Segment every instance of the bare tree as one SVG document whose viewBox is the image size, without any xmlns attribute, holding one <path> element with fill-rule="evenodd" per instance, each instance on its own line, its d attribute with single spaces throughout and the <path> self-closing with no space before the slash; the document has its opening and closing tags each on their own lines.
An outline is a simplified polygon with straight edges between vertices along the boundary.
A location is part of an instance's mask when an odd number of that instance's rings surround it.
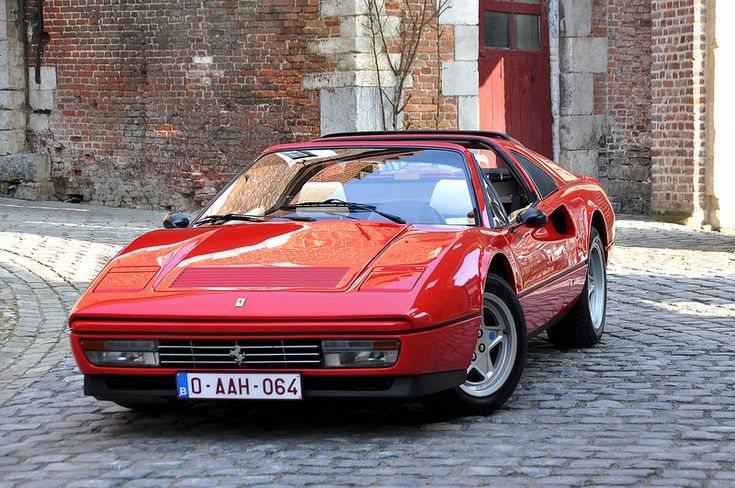
<svg viewBox="0 0 735 488">
<path fill-rule="evenodd" d="M 441 42 L 445 32 L 440 23 L 441 14 L 448 8 L 447 3 L 448 0 L 441 0 L 437 3 L 436 10 L 437 8 L 436 14 L 434 17 L 434 23 L 433 27 L 436 35 L 436 63 L 437 63 L 436 78 L 435 116 L 435 129 L 440 129 L 440 120 L 442 100 L 442 89 L 441 56 Z"/>
<path fill-rule="evenodd" d="M 382 117 L 381 124 L 384 131 L 386 127 L 386 118 L 390 117 L 390 128 L 395 130 L 402 115 L 411 99 L 411 95 L 406 93 L 406 85 L 411 74 L 423 36 L 428 29 L 435 29 L 437 34 L 437 55 L 440 55 L 440 37 L 444 30 L 439 28 L 439 17 L 450 8 L 449 0 L 401 0 L 398 12 L 398 24 L 394 32 L 388 32 L 388 17 L 382 0 L 365 0 L 368 13 L 366 26 L 369 30 L 380 98 L 380 106 Z M 385 86 L 381 73 L 381 59 L 385 60 L 386 65 L 393 78 L 393 86 Z M 439 89 L 436 100 L 437 108 L 437 125 L 439 109 L 441 88 L 440 59 L 437 58 Z"/>
</svg>

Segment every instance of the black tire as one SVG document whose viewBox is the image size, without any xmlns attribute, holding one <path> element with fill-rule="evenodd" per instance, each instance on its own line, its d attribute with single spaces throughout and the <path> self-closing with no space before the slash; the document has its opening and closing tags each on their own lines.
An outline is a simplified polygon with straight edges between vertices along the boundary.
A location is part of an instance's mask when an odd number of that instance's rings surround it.
<svg viewBox="0 0 735 488">
<path fill-rule="evenodd" d="M 604 332 L 607 296 L 607 280 L 604 247 L 598 231 L 592 226 L 590 233 L 590 246 L 588 254 L 588 272 L 584 287 L 577 302 L 562 321 L 548 329 L 547 333 L 550 341 L 556 346 L 563 349 L 591 347 L 598 343 Z M 602 276 L 603 290 L 601 320 L 594 321 L 591 311 L 589 290 L 590 284 L 590 274 L 589 269 L 594 259 L 600 259 Z"/>
<path fill-rule="evenodd" d="M 510 397 L 515 390 L 521 377 L 525 365 L 527 344 L 527 335 L 524 315 L 519 301 L 513 289 L 500 277 L 490 274 L 486 280 L 485 302 L 483 310 L 483 328 L 489 314 L 498 313 L 509 314 L 510 323 L 505 327 L 513 327 L 515 340 L 510 342 L 513 346 L 514 353 L 512 359 L 508 359 L 509 369 L 503 375 L 502 383 L 491 388 L 486 395 L 481 396 L 468 394 L 466 390 L 474 388 L 470 378 L 472 366 L 468 370 L 468 379 L 466 383 L 447 391 L 441 393 L 429 399 L 429 405 L 439 409 L 443 414 L 456 415 L 461 414 L 486 415 L 502 406 Z M 487 348 L 486 354 L 490 355 L 491 350 Z M 480 353 L 478 348 L 474 354 Z M 499 304 L 505 305 L 504 310 Z"/>
</svg>

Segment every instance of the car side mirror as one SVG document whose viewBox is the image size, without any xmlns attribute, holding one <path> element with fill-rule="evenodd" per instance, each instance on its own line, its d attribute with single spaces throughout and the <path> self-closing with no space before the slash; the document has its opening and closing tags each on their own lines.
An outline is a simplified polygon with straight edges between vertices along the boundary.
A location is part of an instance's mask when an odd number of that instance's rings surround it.
<svg viewBox="0 0 735 488">
<path fill-rule="evenodd" d="M 548 215 L 544 211 L 534 207 L 530 207 L 519 214 L 513 224 L 513 228 L 523 225 L 527 225 L 533 228 L 540 228 L 545 226 L 548 221 Z"/>
<path fill-rule="evenodd" d="M 188 227 L 190 222 L 188 218 L 183 214 L 172 212 L 164 216 L 163 223 L 163 227 L 167 229 L 184 228 Z"/>
</svg>

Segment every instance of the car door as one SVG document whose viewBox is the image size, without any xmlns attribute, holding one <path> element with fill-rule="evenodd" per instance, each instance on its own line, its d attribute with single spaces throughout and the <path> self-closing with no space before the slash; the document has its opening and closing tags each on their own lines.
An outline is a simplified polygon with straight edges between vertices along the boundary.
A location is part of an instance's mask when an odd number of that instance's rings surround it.
<svg viewBox="0 0 735 488">
<path fill-rule="evenodd" d="M 540 228 L 521 226 L 508 233 L 507 238 L 518 264 L 521 281 L 519 296 L 524 311 L 529 332 L 540 328 L 566 309 L 574 298 L 571 294 L 571 282 L 575 277 L 573 272 L 578 265 L 574 251 L 577 244 L 577 232 L 569 210 L 565 203 L 563 193 L 554 179 L 527 156 L 511 149 L 510 154 L 515 162 L 528 174 L 535 186 L 539 199 L 535 206 L 550 216 L 546 225 Z"/>
</svg>

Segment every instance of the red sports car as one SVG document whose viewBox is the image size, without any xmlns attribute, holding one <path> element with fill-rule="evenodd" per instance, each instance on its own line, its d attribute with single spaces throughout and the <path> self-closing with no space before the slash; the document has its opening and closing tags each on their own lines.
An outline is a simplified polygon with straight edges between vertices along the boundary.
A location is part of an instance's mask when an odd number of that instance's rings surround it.
<svg viewBox="0 0 735 488">
<path fill-rule="evenodd" d="M 614 214 L 604 190 L 594 179 L 574 175 L 503 134 L 483 132 L 400 132 L 337 134 L 306 143 L 274 146 L 244 168 L 191 223 L 184 215 L 167 215 L 164 228 L 139 237 L 112 259 L 75 306 L 69 319 L 72 349 L 84 378 L 84 393 L 136 409 L 154 402 L 245 399 L 298 400 L 309 397 L 432 398 L 460 412 L 486 413 L 503 404 L 513 392 L 523 371 L 528 338 L 546 330 L 551 341 L 562 348 L 595 345 L 604 331 L 606 304 L 606 264 L 614 239 Z"/>
</svg>

